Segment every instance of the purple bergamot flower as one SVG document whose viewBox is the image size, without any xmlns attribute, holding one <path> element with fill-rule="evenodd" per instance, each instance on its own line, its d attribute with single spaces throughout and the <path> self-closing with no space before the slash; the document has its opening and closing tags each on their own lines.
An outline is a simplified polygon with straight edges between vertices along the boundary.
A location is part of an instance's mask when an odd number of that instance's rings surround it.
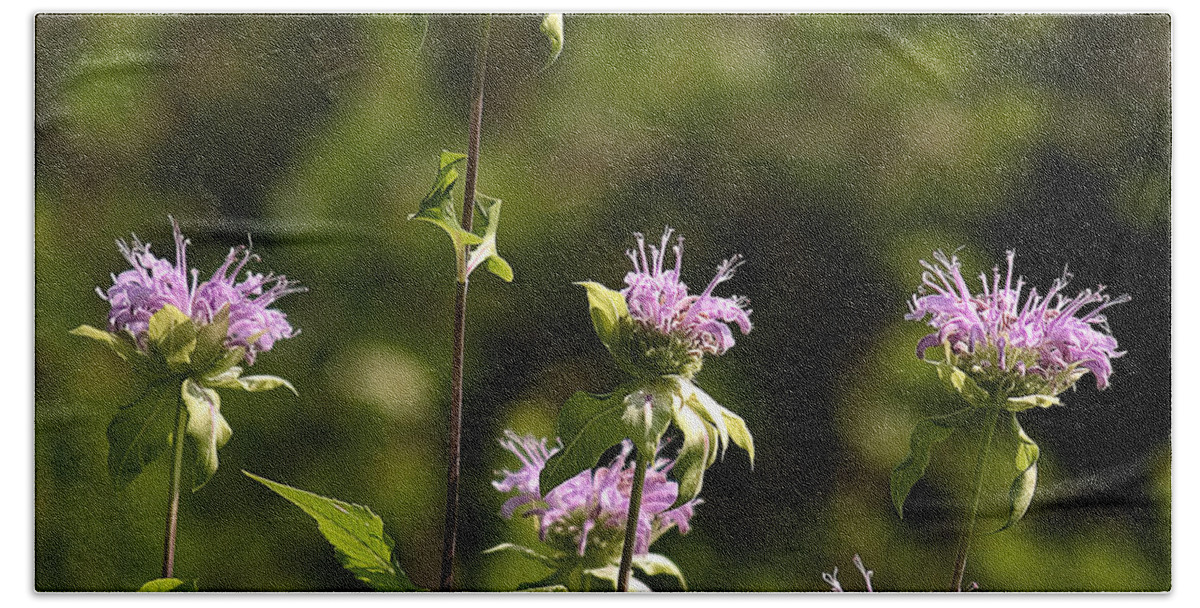
<svg viewBox="0 0 1200 608">
<path fill-rule="evenodd" d="M 229 326 L 225 344 L 227 348 L 244 347 L 246 361 L 252 364 L 258 353 L 271 350 L 277 340 L 292 337 L 299 332 L 288 323 L 285 313 L 270 307 L 280 297 L 305 290 L 281 275 L 247 272 L 243 281 L 237 282 L 237 276 L 252 259 L 259 259 L 247 246 L 232 247 L 223 264 L 204 282 L 198 282 L 199 271 L 187 267 L 186 248 L 189 242 L 181 233 L 178 223 L 172 218 L 176 252 L 174 264 L 150 253 L 150 243 L 143 243 L 134 235 L 131 244 L 119 239 L 116 246 L 133 267 L 113 277 L 113 285 L 106 290 L 96 289 L 100 296 L 111 304 L 108 320 L 108 331 L 128 333 L 142 351 L 148 348 L 147 334 L 150 318 L 167 304 L 173 306 L 200 325 L 209 324 L 226 305 L 229 311 Z"/>
<path fill-rule="evenodd" d="M 1034 287 L 1023 297 L 1024 279 L 1018 276 L 1014 285 L 1013 269 L 1014 251 L 1007 252 L 1007 271 L 1003 276 L 997 266 L 990 281 L 981 273 L 982 292 L 972 294 L 961 274 L 959 259 L 935 252 L 936 265 L 923 260 L 922 286 L 910 303 L 909 320 L 926 320 L 936 330 L 918 341 L 917 356 L 923 359 L 927 349 L 940 344 L 981 387 L 995 395 L 1056 395 L 1071 387 L 1087 372 L 1094 374 L 1099 389 L 1107 387 L 1112 370 L 1111 360 L 1121 356 L 1102 312 L 1110 306 L 1131 300 L 1128 294 L 1113 298 L 1104 293 L 1104 286 L 1084 290 L 1070 298 L 1062 293 L 1073 276 L 1066 272 L 1041 296 Z"/>
<path fill-rule="evenodd" d="M 522 466 L 516 471 L 499 471 L 500 478 L 492 483 L 501 492 L 518 492 L 504 503 L 500 513 L 507 518 L 512 518 L 520 507 L 530 505 L 523 515 L 538 517 L 540 539 L 560 552 L 563 558 L 581 560 L 592 566 L 603 566 L 619 557 L 628 516 L 635 463 L 630 457 L 633 447 L 632 442 L 625 440 L 618 455 L 609 465 L 583 471 L 545 494 L 541 493 L 538 480 L 547 460 L 561 449 L 561 440 L 549 447 L 547 440 L 507 431 L 501 445 L 516 455 Z M 682 534 L 689 531 L 689 522 L 700 499 L 692 500 L 671 509 L 678 496 L 678 485 L 666 477 L 674 463 L 670 459 L 656 458 L 646 473 L 634 552 L 639 555 L 646 554 L 651 543 L 670 529 L 678 528 Z"/>
</svg>

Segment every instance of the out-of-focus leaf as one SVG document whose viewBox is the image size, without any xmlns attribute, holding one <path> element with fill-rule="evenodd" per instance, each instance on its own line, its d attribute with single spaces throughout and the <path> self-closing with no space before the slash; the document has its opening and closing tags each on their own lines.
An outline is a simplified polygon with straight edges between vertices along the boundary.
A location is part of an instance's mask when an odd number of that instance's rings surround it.
<svg viewBox="0 0 1200 608">
<path fill-rule="evenodd" d="M 483 554 L 506 553 L 511 553 L 554 569 L 558 567 L 558 562 L 551 558 L 530 548 L 524 546 L 511 543 L 503 543 L 482 551 Z"/>
<path fill-rule="evenodd" d="M 563 449 L 550 458 L 540 474 L 539 486 L 547 492 L 577 474 L 596 465 L 601 455 L 608 449 L 629 437 L 630 433 L 623 419 L 626 407 L 625 400 L 629 390 L 619 391 L 605 395 L 595 395 L 584 392 L 577 392 L 565 402 L 560 411 L 556 433 L 563 442 Z"/>
<path fill-rule="evenodd" d="M 232 430 L 220 412 L 220 395 L 214 390 L 206 387 L 189 378 L 183 381 L 181 388 L 181 395 L 188 412 L 186 432 L 196 450 L 196 472 L 193 482 L 193 492 L 203 487 L 217 470 L 219 465 L 218 450 L 228 442 L 232 434 Z"/>
<path fill-rule="evenodd" d="M 899 515 L 903 519 L 903 505 L 913 485 L 923 477 L 929 462 L 933 445 L 947 439 L 956 429 L 963 428 L 971 419 L 977 409 L 968 407 L 946 415 L 924 419 L 917 423 L 910 436 L 910 447 L 908 455 L 891 473 L 890 484 L 893 503 Z"/>
<path fill-rule="evenodd" d="M 138 592 L 160 592 L 183 591 L 187 590 L 183 586 L 185 582 L 176 578 L 159 578 L 148 582 L 138 589 Z"/>
<path fill-rule="evenodd" d="M 563 15 L 560 13 L 550 13 L 545 15 L 541 23 L 540 28 L 541 32 L 546 36 L 550 43 L 550 56 L 546 66 L 553 64 L 561 54 L 564 44 L 564 28 Z"/>
<path fill-rule="evenodd" d="M 617 588 L 617 581 L 619 570 L 618 565 L 609 565 L 604 567 L 585 570 L 583 576 L 589 579 L 588 584 L 588 588 L 592 591 L 604 590 L 609 591 L 615 591 Z M 643 582 L 631 575 L 629 581 L 629 591 L 640 592 L 651 592 L 652 590 Z"/>
<path fill-rule="evenodd" d="M 116 334 L 98 329 L 88 325 L 82 325 L 70 331 L 71 334 L 99 341 L 103 343 L 122 359 L 128 361 L 138 354 L 135 347 L 127 340 Z"/>
<path fill-rule="evenodd" d="M 160 380 L 150 384 L 136 399 L 119 409 L 107 429 L 109 448 L 107 460 L 110 478 L 118 489 L 122 489 L 138 476 L 144 467 L 169 448 L 174 427 L 174 416 L 178 402 L 175 397 L 174 383 L 167 380 Z"/>
<path fill-rule="evenodd" d="M 263 478 L 243 470 L 245 475 L 259 482 L 300 508 L 317 522 L 319 531 L 334 548 L 340 563 L 357 578 L 378 591 L 417 591 L 421 589 L 412 583 L 394 559 L 394 541 L 384 532 L 382 520 L 367 507 L 322 496 Z"/>
<path fill-rule="evenodd" d="M 684 576 L 680 568 L 670 559 L 663 555 L 655 553 L 648 553 L 644 555 L 635 555 L 632 562 L 633 567 L 639 569 L 648 576 L 665 575 L 673 577 L 677 580 L 684 591 L 687 591 L 687 584 Z"/>
<path fill-rule="evenodd" d="M 1010 427 L 1017 440 L 1015 459 L 1017 474 L 1010 487 L 1009 498 L 1009 511 L 1006 523 L 995 532 L 1002 531 L 1016 524 L 1026 513 L 1030 505 L 1035 492 L 1037 480 L 1037 465 L 1040 455 L 1039 447 L 1024 431 L 1019 422 L 1015 413 L 1009 412 Z"/>
</svg>

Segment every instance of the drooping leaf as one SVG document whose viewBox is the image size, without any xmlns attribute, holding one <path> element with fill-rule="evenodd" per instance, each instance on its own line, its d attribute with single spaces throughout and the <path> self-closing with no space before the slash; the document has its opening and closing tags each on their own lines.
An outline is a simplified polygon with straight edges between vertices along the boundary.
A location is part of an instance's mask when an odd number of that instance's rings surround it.
<svg viewBox="0 0 1200 608">
<path fill-rule="evenodd" d="M 587 281 L 575 283 L 586 289 L 591 317 L 596 334 L 607 348 L 612 351 L 620 332 L 622 325 L 630 322 L 630 315 L 627 303 L 623 295 L 616 291 L 611 290 L 596 282 Z"/>
<path fill-rule="evenodd" d="M 511 553 L 553 569 L 557 568 L 559 563 L 552 558 L 527 547 L 511 543 L 503 543 L 484 550 L 482 554 Z"/>
<path fill-rule="evenodd" d="M 684 576 L 680 568 L 670 559 L 663 555 L 655 553 L 648 553 L 644 555 L 635 555 L 632 562 L 633 567 L 638 569 L 649 576 L 665 575 L 673 577 L 677 580 L 683 590 L 687 591 L 687 584 Z"/>
<path fill-rule="evenodd" d="M 193 492 L 204 486 L 219 467 L 218 450 L 228 442 L 232 434 L 232 430 L 220 412 L 220 396 L 215 390 L 206 387 L 189 378 L 183 381 L 181 388 L 181 395 L 188 412 L 186 432 L 195 449 L 196 463 L 196 470 L 193 482 Z"/>
<path fill-rule="evenodd" d="M 339 562 L 357 578 L 377 591 L 417 591 L 421 589 L 412 583 L 394 559 L 394 541 L 384 532 L 382 520 L 367 507 L 322 496 L 263 478 L 243 470 L 245 475 L 259 482 L 300 508 L 317 522 L 318 529 L 335 550 Z"/>
<path fill-rule="evenodd" d="M 747 451 L 751 467 L 753 470 L 755 453 L 753 438 L 744 420 L 738 415 L 727 409 L 723 409 L 724 420 L 730 436 L 734 444 Z"/>
<path fill-rule="evenodd" d="M 721 457 L 723 457 L 730 440 L 729 430 L 725 422 L 725 408 L 718 403 L 709 395 L 691 382 L 681 377 L 676 376 L 682 395 L 684 404 L 693 409 L 707 424 L 716 429 L 717 433 L 716 437 Z"/>
<path fill-rule="evenodd" d="M 184 591 L 184 581 L 176 578 L 160 578 L 149 581 L 139 588 L 137 592 L 161 592 Z"/>
<path fill-rule="evenodd" d="M 683 443 L 677 455 L 672 473 L 678 484 L 678 493 L 674 508 L 695 498 L 701 490 L 705 471 L 718 451 L 715 429 L 703 421 L 699 414 L 687 406 L 675 411 L 674 422 L 683 434 Z"/>
<path fill-rule="evenodd" d="M 608 395 L 595 395 L 584 392 L 577 392 L 568 399 L 560 410 L 556 433 L 563 442 L 563 449 L 548 460 L 540 475 L 539 487 L 547 492 L 580 472 L 596 466 L 601 455 L 608 449 L 630 436 L 623 418 L 625 411 L 625 398 L 629 391 L 619 390 Z"/>
<path fill-rule="evenodd" d="M 478 244 L 482 241 L 480 237 L 462 228 L 461 221 L 455 208 L 452 191 L 459 178 L 459 172 L 455 167 L 465 159 L 466 155 L 451 152 L 443 150 L 439 159 L 439 169 L 434 184 L 422 200 L 416 213 L 409 215 L 407 219 L 429 222 L 443 229 L 450 237 L 457 253 L 460 253 L 465 246 Z"/>
<path fill-rule="evenodd" d="M 1037 480 L 1037 465 L 1040 455 L 1039 447 L 1024 431 L 1019 422 L 1015 413 L 1009 412 L 1010 428 L 1017 440 L 1015 463 L 1017 474 L 1010 487 L 1008 517 L 1006 523 L 1000 528 L 996 532 L 1005 530 L 1017 523 L 1026 513 L 1030 505 L 1035 492 Z"/>
<path fill-rule="evenodd" d="M 167 304 L 151 316 L 147 335 L 152 349 L 163 357 L 172 371 L 181 371 L 186 370 L 191 361 L 191 356 L 197 345 L 197 327 L 190 318 L 176 307 Z"/>
<path fill-rule="evenodd" d="M 564 28 L 563 15 L 560 13 L 550 13 L 545 15 L 541 23 L 540 28 L 541 32 L 545 35 L 550 43 L 550 56 L 546 66 L 547 67 L 555 62 L 561 53 L 564 45 Z"/>
<path fill-rule="evenodd" d="M 1009 412 L 1019 412 L 1036 407 L 1047 408 L 1062 404 L 1058 397 L 1050 395 L 1038 394 L 1033 394 L 1020 397 L 1011 397 L 1006 400 L 1005 407 Z"/>
<path fill-rule="evenodd" d="M 654 453 L 662 437 L 665 433 L 673 417 L 674 410 L 678 409 L 676 405 L 680 400 L 675 384 L 667 379 L 659 378 L 641 381 L 633 387 L 624 399 L 625 408 L 622 418 L 630 438 L 639 449 Z"/>
<path fill-rule="evenodd" d="M 98 329 L 88 325 L 82 325 L 70 331 L 71 334 L 95 340 L 103 343 L 122 359 L 128 361 L 138 354 L 135 347 L 127 340 L 116 334 Z"/>
<path fill-rule="evenodd" d="M 593 591 L 601 590 L 614 591 L 617 589 L 617 582 L 619 570 L 618 565 L 609 565 L 604 567 L 585 570 L 583 576 L 590 579 L 587 584 L 589 589 Z M 638 592 L 651 592 L 652 590 L 643 582 L 631 575 L 629 579 L 629 591 Z"/>
<path fill-rule="evenodd" d="M 502 204 L 501 200 L 476 192 L 475 199 L 475 205 L 476 219 L 474 223 L 474 232 L 481 238 L 481 242 L 473 248 L 467 263 L 467 272 L 468 276 L 476 267 L 485 262 L 488 270 L 506 282 L 511 282 L 513 278 L 513 272 L 511 266 L 498 254 L 497 245 L 497 234 Z"/>
<path fill-rule="evenodd" d="M 891 473 L 890 483 L 892 499 L 899 515 L 903 519 L 903 505 L 913 485 L 923 477 L 930 459 L 932 446 L 946 439 L 957 429 L 962 428 L 969 422 L 976 410 L 972 408 L 965 408 L 947 415 L 927 418 L 917 423 L 910 436 L 910 447 L 908 455 Z"/>
<path fill-rule="evenodd" d="M 152 383 L 133 401 L 119 409 L 107 429 L 109 448 L 107 461 L 110 477 L 117 488 L 122 489 L 135 479 L 146 466 L 170 448 L 171 436 L 174 431 L 174 416 L 178 402 L 176 398 L 173 383 L 164 379 Z"/>
<path fill-rule="evenodd" d="M 221 374 L 201 380 L 203 385 L 212 388 L 229 388 L 251 392 L 260 392 L 272 390 L 282 387 L 287 389 L 298 397 L 298 392 L 290 382 L 280 377 L 269 375 L 262 375 L 240 376 L 241 368 L 237 366 L 233 366 Z"/>
</svg>

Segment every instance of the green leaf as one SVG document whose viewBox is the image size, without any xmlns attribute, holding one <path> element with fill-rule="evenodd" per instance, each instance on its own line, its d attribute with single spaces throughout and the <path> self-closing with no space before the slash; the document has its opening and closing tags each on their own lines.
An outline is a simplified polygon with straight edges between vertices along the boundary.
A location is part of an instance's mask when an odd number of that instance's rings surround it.
<svg viewBox="0 0 1200 608">
<path fill-rule="evenodd" d="M 674 422 L 683 434 L 683 444 L 678 453 L 672 472 L 679 485 L 677 499 L 672 508 L 676 507 L 693 499 L 698 495 L 702 487 L 705 470 L 715 458 L 718 448 L 715 435 L 716 430 L 706 423 L 697 412 L 690 408 L 684 407 L 675 412 Z"/>
<path fill-rule="evenodd" d="M 609 565 L 604 567 L 585 570 L 582 575 L 591 579 L 589 587 L 592 591 L 601 590 L 615 591 L 617 587 L 617 581 L 619 570 L 618 565 Z M 631 575 L 629 581 L 629 590 L 636 592 L 651 592 L 652 590 L 643 582 Z"/>
<path fill-rule="evenodd" d="M 656 452 L 659 442 L 666 431 L 672 419 L 676 404 L 679 399 L 675 384 L 666 379 L 659 378 L 639 383 L 624 399 L 625 410 L 622 417 L 628 437 L 635 442 L 639 449 L 652 453 Z"/>
<path fill-rule="evenodd" d="M 540 28 L 541 32 L 546 36 L 550 43 L 551 47 L 551 54 L 546 66 L 547 67 L 555 62 L 560 55 L 562 51 L 564 43 L 564 30 L 563 15 L 560 13 L 550 13 L 545 15 L 541 23 Z"/>
<path fill-rule="evenodd" d="M 188 412 L 186 433 L 196 451 L 196 472 L 193 482 L 193 491 L 199 490 L 215 473 L 219 465 L 218 450 L 228 442 L 232 434 L 232 430 L 220 412 L 220 397 L 216 391 L 188 378 L 183 381 L 181 388 L 181 395 Z"/>
<path fill-rule="evenodd" d="M 477 244 L 483 241 L 480 237 L 462 228 L 461 221 L 458 217 L 453 200 L 452 191 L 459 178 L 459 174 L 455 166 L 465 159 L 465 155 L 442 150 L 439 161 L 439 169 L 434 184 L 421 202 L 417 212 L 408 216 L 408 220 L 417 220 L 429 222 L 441 228 L 450 236 L 457 254 L 466 246 Z"/>
<path fill-rule="evenodd" d="M 1005 407 L 1009 412 L 1020 412 L 1035 407 L 1048 408 L 1056 405 L 1060 405 L 1061 401 L 1055 396 L 1042 394 L 1034 394 L 1020 397 L 1011 397 L 1006 400 Z"/>
<path fill-rule="evenodd" d="M 357 578 L 377 591 L 416 591 L 421 589 L 412 583 L 394 559 L 394 541 L 384 532 L 382 520 L 367 507 L 322 496 L 263 478 L 243 470 L 245 475 L 259 482 L 300 508 L 317 522 L 319 531 L 334 548 L 340 563 Z"/>
<path fill-rule="evenodd" d="M 663 575 L 672 576 L 677 580 L 684 591 L 688 590 L 685 578 L 680 568 L 670 559 L 664 555 L 653 553 L 649 553 L 644 555 L 635 555 L 633 559 L 632 565 L 644 573 L 649 576 Z"/>
<path fill-rule="evenodd" d="M 182 591 L 181 587 L 185 584 L 182 580 L 175 578 L 159 578 L 148 582 L 138 589 L 139 592 L 161 592 Z"/>
<path fill-rule="evenodd" d="M 939 377 L 950 391 L 959 393 L 969 403 L 977 407 L 989 407 L 992 403 L 992 399 L 988 392 L 979 387 L 976 382 L 960 369 L 951 363 L 943 361 L 936 364 Z"/>
<path fill-rule="evenodd" d="M 559 584 L 551 584 L 553 585 L 548 585 L 532 587 L 528 587 L 518 590 L 525 592 L 569 592 L 569 589 L 565 585 Z"/>
<path fill-rule="evenodd" d="M 187 369 L 191 361 L 191 356 L 197 345 L 197 327 L 188 316 L 174 306 L 167 304 L 151 316 L 147 334 L 152 348 L 164 358 L 172 371 L 182 371 Z"/>
<path fill-rule="evenodd" d="M 195 350 L 192 354 L 192 360 L 196 369 L 207 369 L 218 363 L 225 354 L 225 342 L 228 335 L 230 307 L 227 302 L 214 316 L 211 322 L 201 326 L 197 329 Z"/>
<path fill-rule="evenodd" d="M 917 423 L 910 436 L 910 450 L 905 459 L 892 471 L 890 481 L 892 499 L 899 515 L 903 519 L 903 505 L 913 485 L 923 477 L 929 462 L 933 445 L 947 439 L 955 429 L 962 428 L 975 412 L 975 408 L 965 408 L 949 414 L 925 419 Z"/>
<path fill-rule="evenodd" d="M 704 391 L 689 381 L 681 377 L 676 377 L 682 394 L 684 404 L 695 410 L 703 420 L 717 431 L 717 441 L 722 459 L 730 439 L 729 431 L 726 425 L 725 408 L 718 403 Z"/>
<path fill-rule="evenodd" d="M 995 532 L 1000 532 L 1012 526 L 1022 519 L 1029 507 L 1035 492 L 1037 480 L 1037 465 L 1040 455 L 1039 447 L 1024 431 L 1019 422 L 1015 413 L 1009 412 L 1010 427 L 1017 439 L 1015 462 L 1017 473 L 1010 487 L 1009 498 L 1009 510 L 1007 522 Z"/>
<path fill-rule="evenodd" d="M 513 553 L 521 557 L 528 559 L 553 569 L 557 568 L 559 564 L 556 560 L 532 549 L 524 546 L 511 543 L 503 543 L 482 551 L 483 554 L 506 553 Z"/>
<path fill-rule="evenodd" d="M 754 447 L 753 438 L 745 422 L 741 417 L 727 409 L 723 409 L 724 420 L 730 436 L 734 444 L 746 450 L 750 461 L 751 469 L 753 469 L 755 452 Z"/>
<path fill-rule="evenodd" d="M 603 453 L 630 435 L 623 419 L 626 407 L 625 398 L 628 392 L 619 391 L 606 395 L 595 395 L 584 392 L 577 392 L 565 402 L 559 413 L 556 435 L 564 442 L 564 448 L 548 460 L 540 475 L 539 486 L 548 491 L 584 470 L 594 467 Z"/>
<path fill-rule="evenodd" d="M 109 448 L 107 461 L 110 477 L 118 489 L 122 489 L 135 479 L 148 464 L 170 448 L 171 436 L 174 431 L 174 415 L 178 402 L 174 397 L 174 384 L 165 380 L 159 380 L 149 385 L 141 394 L 128 404 L 120 408 L 107 428 Z"/>
<path fill-rule="evenodd" d="M 108 347 L 123 360 L 129 361 L 134 356 L 139 354 L 134 345 L 127 340 L 116 334 L 98 329 L 88 325 L 82 325 L 68 332 L 71 334 L 91 339 L 104 343 Z"/>
<path fill-rule="evenodd" d="M 210 388 L 228 388 L 252 392 L 263 392 L 282 387 L 286 388 L 298 397 L 298 392 L 290 382 L 277 376 L 265 375 L 239 376 L 243 368 L 237 366 L 233 366 L 221 374 L 203 379 L 200 383 Z"/>
<path fill-rule="evenodd" d="M 500 218 L 501 200 L 476 192 L 475 201 L 475 208 L 478 218 L 475 224 L 476 235 L 481 237 L 481 241 L 471 252 L 466 265 L 466 272 L 468 276 L 482 263 L 486 261 L 488 270 L 508 283 L 514 279 L 511 266 L 497 253 L 497 234 Z"/>
<path fill-rule="evenodd" d="M 630 315 L 625 298 L 619 292 L 611 290 L 596 282 L 587 281 L 575 283 L 586 288 L 592 322 L 597 335 L 605 346 L 612 351 L 622 329 L 622 325 L 630 322 Z"/>
</svg>

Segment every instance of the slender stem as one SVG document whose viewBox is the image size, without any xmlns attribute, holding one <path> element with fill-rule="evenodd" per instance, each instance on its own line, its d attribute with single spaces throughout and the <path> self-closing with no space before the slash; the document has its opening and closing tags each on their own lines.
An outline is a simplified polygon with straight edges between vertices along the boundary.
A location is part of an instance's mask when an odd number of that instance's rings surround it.
<svg viewBox="0 0 1200 608">
<path fill-rule="evenodd" d="M 645 474 L 649 464 L 650 454 L 643 448 L 639 447 L 635 467 L 635 474 L 631 490 L 630 503 L 621 558 L 618 573 L 617 591 L 624 592 L 628 590 L 637 531 L 641 508 Z"/>
<path fill-rule="evenodd" d="M 448 462 L 443 546 L 439 590 L 453 591 L 454 562 L 459 502 L 458 488 L 460 465 L 466 314 L 468 283 L 465 263 L 468 251 L 457 251 L 457 285 L 455 302 L 451 375 L 451 404 L 449 416 Z M 473 91 L 473 99 L 468 131 L 468 145 L 462 219 L 462 228 L 469 231 L 472 227 L 476 179 L 477 179 L 487 50 L 491 19 L 490 14 L 484 21 L 482 38 L 477 55 Z"/>
<path fill-rule="evenodd" d="M 184 435 L 186 431 L 187 417 L 187 411 L 181 395 L 178 401 L 176 416 L 176 428 L 173 436 L 174 458 L 172 472 L 170 480 L 164 546 L 162 578 L 172 578 L 173 574 L 181 484 L 184 446 Z"/>
<path fill-rule="evenodd" d="M 980 442 L 973 482 L 972 494 L 967 512 L 966 523 L 961 536 L 953 576 L 951 591 L 961 591 L 969 549 L 974 530 L 982 487 L 982 479 L 986 453 L 990 447 L 1000 412 L 1000 408 L 992 408 L 988 410 L 982 438 Z"/>
</svg>

